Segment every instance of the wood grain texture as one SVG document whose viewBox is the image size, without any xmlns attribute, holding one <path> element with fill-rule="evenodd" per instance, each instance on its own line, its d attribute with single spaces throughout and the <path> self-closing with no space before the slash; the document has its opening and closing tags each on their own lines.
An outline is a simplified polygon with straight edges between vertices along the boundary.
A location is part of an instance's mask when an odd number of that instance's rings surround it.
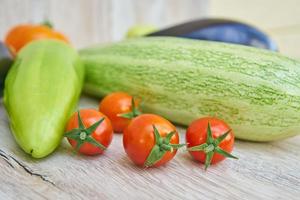
<svg viewBox="0 0 300 200">
<path fill-rule="evenodd" d="M 67 35 L 76 47 L 83 47 L 95 43 L 101 43 L 114 41 L 123 39 L 129 27 L 138 24 L 152 24 L 158 27 L 163 27 L 195 18 L 203 17 L 207 15 L 208 7 L 208 0 L 142 0 L 60 0 L 0 0 L 0 38 L 4 38 L 7 31 L 13 26 L 17 24 L 31 22 L 38 23 L 48 18 L 54 25 L 56 29 L 61 31 Z"/>
<path fill-rule="evenodd" d="M 57 150 L 47 158 L 39 160 L 33 159 L 26 155 L 16 144 L 8 126 L 8 120 L 2 103 L 0 104 L 0 199 L 128 199 L 268 199 L 299 199 L 300 191 L 300 136 L 277 142 L 269 143 L 253 143 L 241 141 L 236 142 L 234 154 L 241 158 L 237 161 L 228 159 L 205 172 L 202 165 L 193 161 L 186 151 L 180 150 L 173 161 L 162 167 L 147 170 L 136 167 L 127 157 L 122 146 L 122 135 L 116 134 L 110 147 L 104 155 L 96 157 L 87 157 L 73 154 L 70 146 L 65 139 Z M 129 26 L 138 23 L 151 23 L 161 27 L 193 18 L 207 15 L 208 0 L 154 0 L 150 1 L 142 0 L 46 0 L 0 0 L 0 35 L 2 39 L 9 27 L 21 22 L 39 22 L 47 17 L 53 21 L 56 27 L 66 33 L 78 48 L 93 43 L 114 41 L 122 38 Z M 271 34 L 280 44 L 282 52 L 295 57 L 299 57 L 299 31 L 296 0 L 285 1 L 284 8 L 290 11 L 280 12 L 280 1 L 253 1 L 260 5 L 258 9 L 248 2 L 237 0 L 226 1 L 212 0 L 212 16 L 229 16 L 244 20 L 257 25 Z M 98 100 L 82 96 L 79 108 L 97 108 Z M 269 2 L 273 4 L 273 15 L 266 15 L 264 10 Z M 183 142 L 185 128 L 178 127 Z"/>
<path fill-rule="evenodd" d="M 210 168 L 205 172 L 202 165 L 193 161 L 186 151 L 180 150 L 173 161 L 159 168 L 142 169 L 133 165 L 124 152 L 122 145 L 122 135 L 116 133 L 110 147 L 103 156 L 89 157 L 73 154 L 70 146 L 65 139 L 57 150 L 47 158 L 39 160 L 35 160 L 24 154 L 15 142 L 8 128 L 8 121 L 2 104 L 0 104 L 0 187 L 0 199 L 117 199 L 241 199 L 298 199 L 300 192 L 300 136 L 292 138 L 283 141 L 270 143 L 256 143 L 237 141 L 234 152 L 240 159 L 237 161 L 228 159 L 221 163 Z M 98 100 L 82 96 L 79 108 L 97 108 Z M 184 128 L 178 127 L 181 137 L 181 141 L 184 141 Z"/>
</svg>

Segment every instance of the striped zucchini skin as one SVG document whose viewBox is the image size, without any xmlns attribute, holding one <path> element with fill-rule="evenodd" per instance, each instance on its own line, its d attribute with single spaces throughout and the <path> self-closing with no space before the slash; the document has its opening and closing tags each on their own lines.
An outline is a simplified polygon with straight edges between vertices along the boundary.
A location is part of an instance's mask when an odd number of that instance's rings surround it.
<svg viewBox="0 0 300 200">
<path fill-rule="evenodd" d="M 197 118 L 205 116 L 216 116 L 228 122 L 233 129 L 237 138 L 254 141 L 271 141 L 293 136 L 300 132 L 300 63 L 277 53 L 259 49 L 237 45 L 205 41 L 197 41 L 185 39 L 164 37 L 155 37 L 151 38 L 141 38 L 124 41 L 107 46 L 99 46 L 83 49 L 80 53 L 86 68 L 86 75 L 85 92 L 100 97 L 114 91 L 124 91 L 143 99 L 142 111 L 159 114 L 176 123 L 187 125 Z"/>
</svg>

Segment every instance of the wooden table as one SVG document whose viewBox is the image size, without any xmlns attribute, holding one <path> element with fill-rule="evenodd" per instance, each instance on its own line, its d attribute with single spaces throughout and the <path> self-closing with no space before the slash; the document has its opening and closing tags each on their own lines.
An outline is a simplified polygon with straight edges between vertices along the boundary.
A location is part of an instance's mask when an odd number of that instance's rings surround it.
<svg viewBox="0 0 300 200">
<path fill-rule="evenodd" d="M 240 159 L 238 161 L 229 159 L 204 171 L 203 166 L 193 161 L 187 152 L 180 150 L 172 161 L 163 167 L 158 168 L 142 169 L 137 167 L 127 158 L 122 146 L 122 135 L 116 133 L 110 147 L 104 155 L 96 157 L 80 156 L 72 153 L 70 145 L 64 140 L 59 148 L 51 155 L 44 159 L 36 160 L 29 157 L 17 146 L 10 132 L 4 108 L 1 102 L 0 110 L 0 199 L 134 199 L 231 199 L 300 199 L 300 136 L 277 142 L 269 143 L 254 143 L 237 140 L 234 152 Z M 97 108 L 98 100 L 86 97 L 81 97 L 80 108 Z M 185 129 L 178 127 L 183 142 Z"/>
</svg>

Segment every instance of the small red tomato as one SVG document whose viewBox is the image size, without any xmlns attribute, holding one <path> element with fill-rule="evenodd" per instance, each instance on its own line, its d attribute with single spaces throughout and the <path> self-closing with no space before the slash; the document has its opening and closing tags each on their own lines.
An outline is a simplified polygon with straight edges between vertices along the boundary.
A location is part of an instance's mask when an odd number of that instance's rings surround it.
<svg viewBox="0 0 300 200">
<path fill-rule="evenodd" d="M 225 159 L 225 157 L 236 158 L 230 154 L 232 152 L 234 143 L 234 135 L 232 131 L 228 125 L 223 121 L 219 119 L 211 117 L 204 117 L 206 118 L 201 118 L 191 123 L 187 130 L 186 135 L 186 140 L 188 147 L 189 153 L 193 156 L 195 160 L 202 162 L 200 163 L 205 163 L 205 170 L 211 164 L 217 163 Z"/>
<path fill-rule="evenodd" d="M 139 103 L 136 101 L 134 101 L 134 98 L 128 94 L 123 92 L 116 92 L 106 96 L 101 102 L 99 106 L 99 111 L 105 114 L 111 121 L 114 131 L 118 133 L 123 132 L 126 127 L 127 127 L 131 120 L 133 118 L 141 114 L 138 108 Z"/>
<path fill-rule="evenodd" d="M 148 167 L 153 166 L 157 167 L 166 163 L 172 159 L 175 156 L 177 149 L 185 145 L 179 144 L 179 137 L 175 127 L 167 120 L 157 115 L 151 114 L 142 114 L 132 120 L 128 127 L 124 130 L 123 141 L 123 145 L 126 152 L 131 160 L 137 165 L 142 166 Z"/>
<path fill-rule="evenodd" d="M 113 132 L 111 124 L 108 118 L 103 114 L 95 110 L 91 109 L 83 109 L 78 112 L 74 113 L 67 124 L 66 131 L 65 135 L 72 146 L 79 152 L 86 155 L 95 155 L 100 154 L 108 147 L 112 140 Z"/>
</svg>

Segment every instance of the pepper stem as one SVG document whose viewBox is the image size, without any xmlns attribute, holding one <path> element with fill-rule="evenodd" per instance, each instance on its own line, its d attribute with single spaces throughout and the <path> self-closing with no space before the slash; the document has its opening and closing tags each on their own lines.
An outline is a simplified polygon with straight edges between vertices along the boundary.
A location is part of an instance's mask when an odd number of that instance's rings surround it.
<svg viewBox="0 0 300 200">
<path fill-rule="evenodd" d="M 53 29 L 54 25 L 53 27 L 53 23 L 52 23 L 47 19 L 45 20 L 40 24 L 46 26 L 51 29 Z"/>
</svg>

